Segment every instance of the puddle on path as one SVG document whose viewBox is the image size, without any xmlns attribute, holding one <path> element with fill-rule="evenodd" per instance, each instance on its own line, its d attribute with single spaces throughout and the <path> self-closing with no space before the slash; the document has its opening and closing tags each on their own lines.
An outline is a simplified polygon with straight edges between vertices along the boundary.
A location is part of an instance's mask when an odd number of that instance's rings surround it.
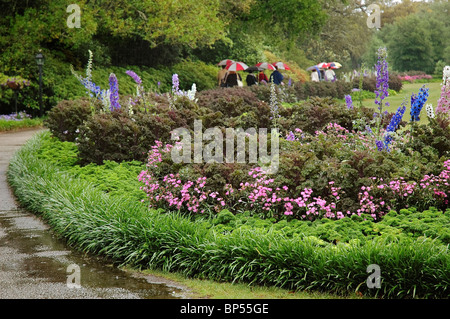
<svg viewBox="0 0 450 319">
<path fill-rule="evenodd" d="M 184 298 L 186 291 L 181 287 L 164 283 L 158 283 L 150 282 L 144 278 L 138 277 L 117 268 L 104 258 L 85 254 L 67 247 L 63 241 L 57 238 L 47 226 L 36 216 L 23 210 L 0 211 L 0 287 L 4 294 L 0 293 L 0 298 L 29 298 L 20 294 L 36 286 L 36 294 L 34 298 L 73 298 L 116 298 L 163 299 Z M 79 281 L 81 288 L 73 288 L 67 287 L 68 275 L 74 275 L 73 271 L 68 270 L 68 266 L 74 264 L 79 266 Z M 50 289 L 55 289 L 59 291 L 45 296 L 45 285 Z M 23 285 L 21 289 L 10 286 L 12 285 Z M 11 291 L 10 295 L 5 296 L 7 289 Z M 31 292 L 29 296 L 34 296 Z"/>
</svg>

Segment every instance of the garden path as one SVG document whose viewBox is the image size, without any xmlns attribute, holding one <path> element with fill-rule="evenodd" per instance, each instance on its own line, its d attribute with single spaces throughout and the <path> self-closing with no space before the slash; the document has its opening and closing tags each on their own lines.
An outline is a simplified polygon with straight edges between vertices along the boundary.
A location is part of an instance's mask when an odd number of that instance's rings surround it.
<svg viewBox="0 0 450 319">
<path fill-rule="evenodd" d="M 161 278 L 132 274 L 116 268 L 107 260 L 91 256 L 72 250 L 53 234 L 50 228 L 37 216 L 22 209 L 16 201 L 7 181 L 6 173 L 13 154 L 30 138 L 40 130 L 38 129 L 0 133 L 0 299 L 145 299 L 162 299 L 185 298 L 186 289 L 175 283 Z M 68 267 L 77 264 L 76 271 Z"/>
</svg>

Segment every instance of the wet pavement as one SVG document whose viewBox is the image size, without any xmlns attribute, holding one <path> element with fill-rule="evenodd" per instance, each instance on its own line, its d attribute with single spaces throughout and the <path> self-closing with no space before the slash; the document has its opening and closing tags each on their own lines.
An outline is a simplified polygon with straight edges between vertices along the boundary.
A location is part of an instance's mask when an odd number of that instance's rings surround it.
<svg viewBox="0 0 450 319">
<path fill-rule="evenodd" d="M 15 199 L 6 181 L 6 173 L 9 161 L 14 153 L 30 138 L 35 134 L 37 130 L 29 130 L 9 133 L 0 133 L 0 299 L 149 299 L 171 299 L 186 298 L 187 290 L 176 283 L 160 278 L 135 274 L 119 269 L 106 259 L 73 250 L 67 246 L 61 238 L 57 238 L 50 228 L 37 216 L 20 208 Z"/>
</svg>

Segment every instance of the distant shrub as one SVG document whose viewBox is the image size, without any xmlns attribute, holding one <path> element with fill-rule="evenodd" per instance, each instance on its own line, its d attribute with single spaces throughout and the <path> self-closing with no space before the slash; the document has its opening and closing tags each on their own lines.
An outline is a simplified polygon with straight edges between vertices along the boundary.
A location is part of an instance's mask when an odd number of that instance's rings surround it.
<svg viewBox="0 0 450 319">
<path fill-rule="evenodd" d="M 389 88 L 396 91 L 397 92 L 401 91 L 401 90 L 403 86 L 401 79 L 399 78 L 397 74 L 391 73 L 389 75 Z M 362 89 L 367 91 L 374 92 L 376 89 L 376 77 L 372 76 L 368 76 L 363 78 L 362 87 Z M 355 77 L 352 82 L 353 88 L 358 88 L 359 90 L 359 77 Z"/>
<path fill-rule="evenodd" d="M 334 82 L 295 82 L 290 86 L 286 85 L 277 87 L 281 99 L 285 102 L 292 103 L 301 100 L 305 100 L 311 97 L 327 97 L 343 99 L 345 95 L 350 94 L 352 88 L 351 84 L 343 81 L 338 81 Z M 257 95 L 259 99 L 266 101 L 270 101 L 270 86 L 268 85 L 251 86 L 250 89 Z"/>
</svg>

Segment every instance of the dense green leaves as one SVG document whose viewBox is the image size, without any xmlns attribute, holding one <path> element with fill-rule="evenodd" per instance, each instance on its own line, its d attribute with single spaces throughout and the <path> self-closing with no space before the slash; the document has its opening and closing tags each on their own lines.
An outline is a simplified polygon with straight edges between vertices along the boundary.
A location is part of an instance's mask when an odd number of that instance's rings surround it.
<svg viewBox="0 0 450 319">
<path fill-rule="evenodd" d="M 322 220 L 314 223 L 302 221 L 275 224 L 242 216 L 238 219 L 232 218 L 225 211 L 214 225 L 203 219 L 190 220 L 181 216 L 148 209 L 142 204 L 124 196 L 109 196 L 81 179 L 76 179 L 68 172 L 60 169 L 45 159 L 39 159 L 36 155 L 42 144 L 40 135 L 32 140 L 14 156 L 8 174 L 8 179 L 22 204 L 29 209 L 40 214 L 50 224 L 57 234 L 66 238 L 68 243 L 86 252 L 102 254 L 111 258 L 116 262 L 138 267 L 163 269 L 169 271 L 178 271 L 192 277 L 280 286 L 288 289 L 317 290 L 345 293 L 358 291 L 364 294 L 387 298 L 448 298 L 449 272 L 449 260 L 448 247 L 440 242 L 448 242 L 448 231 L 442 225 L 448 224 L 448 211 L 444 214 L 433 209 L 421 213 L 411 210 L 389 213 L 384 222 L 376 223 L 360 220 L 365 216 L 337 221 Z M 367 268 L 369 264 L 378 264 L 381 270 L 381 289 L 369 289 L 365 283 L 368 277 Z M 230 232 L 226 227 L 233 224 L 236 228 Z"/>
</svg>

